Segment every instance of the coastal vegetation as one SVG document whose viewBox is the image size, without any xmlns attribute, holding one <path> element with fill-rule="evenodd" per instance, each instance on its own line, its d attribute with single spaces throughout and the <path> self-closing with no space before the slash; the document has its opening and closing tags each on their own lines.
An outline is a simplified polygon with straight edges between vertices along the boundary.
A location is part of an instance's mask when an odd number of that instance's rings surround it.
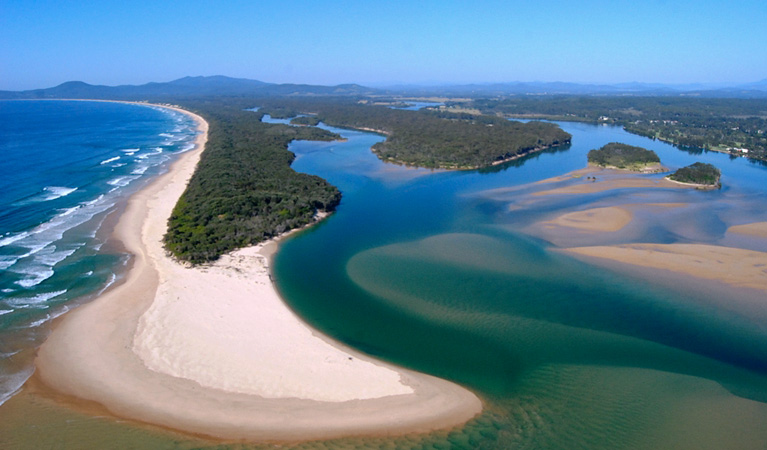
<svg viewBox="0 0 767 450">
<path fill-rule="evenodd" d="M 699 162 L 697 162 L 689 166 L 681 168 L 671 175 L 668 178 L 674 181 L 685 183 L 709 186 L 713 188 L 717 188 L 721 187 L 720 179 L 721 173 L 719 169 L 710 164 Z"/>
<path fill-rule="evenodd" d="M 554 124 L 538 122 L 520 123 L 493 116 L 466 114 L 424 110 L 415 111 L 394 109 L 389 107 L 337 101 L 292 100 L 289 107 L 279 100 L 266 102 L 258 111 L 274 116 L 291 110 L 314 114 L 317 119 L 331 126 L 378 132 L 388 137 L 385 141 L 374 146 L 373 150 L 382 160 L 419 167 L 453 169 L 472 169 L 485 167 L 511 160 L 542 149 L 569 144 L 571 136 Z"/>
<path fill-rule="evenodd" d="M 319 177 L 295 172 L 290 166 L 295 156 L 286 148 L 293 139 L 316 140 L 331 140 L 340 138 L 336 134 L 317 128 L 261 123 L 260 117 L 252 112 L 218 102 L 191 103 L 185 107 L 198 113 L 208 121 L 210 127 L 206 147 L 196 171 L 173 211 L 164 240 L 166 247 L 176 258 L 193 263 L 200 263 L 214 260 L 226 252 L 257 243 L 286 231 L 311 223 L 317 211 L 332 211 L 342 198 L 338 189 Z"/>
<path fill-rule="evenodd" d="M 453 114 L 396 110 L 391 108 L 356 104 L 346 100 L 242 99 L 218 99 L 184 101 L 183 107 L 195 111 L 206 119 L 210 127 L 206 149 L 195 173 L 173 211 L 164 241 L 167 248 L 176 258 L 196 264 L 214 260 L 226 252 L 260 242 L 292 229 L 311 223 L 318 211 L 332 211 L 341 200 L 339 190 L 319 177 L 298 173 L 289 167 L 295 156 L 286 149 L 292 140 L 340 140 L 340 135 L 312 126 L 320 121 L 339 127 L 373 130 L 385 134 L 388 141 L 373 148 L 382 159 L 426 167 L 461 168 L 482 167 L 540 149 L 569 142 L 570 136 L 553 124 L 537 123 L 522 124 L 494 117 L 461 116 Z M 279 124 L 262 123 L 261 118 L 266 114 L 280 118 L 295 118 L 290 122 L 308 125 L 298 127 Z M 257 110 L 252 109 L 255 100 L 266 104 Z M 309 112 L 309 117 L 295 117 Z"/>
<path fill-rule="evenodd" d="M 593 149 L 589 151 L 587 156 L 589 164 L 605 167 L 623 169 L 635 171 L 646 171 L 649 169 L 659 169 L 660 159 L 654 151 L 643 148 L 615 142 L 611 142 L 598 149 Z"/>
<path fill-rule="evenodd" d="M 321 122 L 316 116 L 299 116 L 291 119 L 290 123 L 293 125 L 316 126 Z"/>
<path fill-rule="evenodd" d="M 767 162 L 767 99 L 677 97 L 663 96 L 642 97 L 630 96 L 553 96 L 516 96 L 503 99 L 480 99 L 464 102 L 448 102 L 449 107 L 476 108 L 485 114 L 495 114 L 507 117 L 520 117 L 619 125 L 631 133 L 668 142 L 687 150 L 710 150 Z"/>
</svg>

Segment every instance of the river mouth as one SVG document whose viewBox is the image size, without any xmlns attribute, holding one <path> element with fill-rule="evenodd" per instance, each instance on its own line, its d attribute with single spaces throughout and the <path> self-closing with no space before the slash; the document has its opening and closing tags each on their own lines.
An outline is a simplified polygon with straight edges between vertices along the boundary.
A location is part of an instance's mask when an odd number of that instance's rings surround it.
<svg viewBox="0 0 767 450">
<path fill-rule="evenodd" d="M 759 319 L 767 314 L 753 291 L 661 277 L 638 270 L 619 270 L 618 266 L 588 264 L 560 252 L 561 248 L 646 242 L 659 244 L 698 243 L 765 250 L 763 241 L 726 233 L 730 225 L 765 220 L 757 206 L 762 188 L 755 187 L 764 168 L 713 154 L 689 155 L 665 144 L 633 136 L 617 128 L 561 124 L 574 137 L 571 148 L 539 154 L 492 172 L 432 172 L 386 166 L 369 153 L 369 136 L 351 134 L 345 150 L 332 143 L 293 143 L 297 170 L 320 175 L 340 187 L 345 197 L 337 213 L 321 226 L 285 243 L 276 260 L 277 283 L 291 307 L 320 329 L 371 354 L 468 385 L 486 399 L 497 428 L 518 433 L 504 443 L 556 442 L 560 426 L 570 430 L 569 440 L 546 447 L 567 449 L 574 441 L 595 448 L 608 448 L 618 436 L 646 445 L 673 439 L 683 448 L 700 442 L 691 425 L 717 420 L 722 429 L 741 429 L 749 436 L 767 437 L 761 430 L 742 428 L 754 417 L 767 418 L 767 359 L 767 335 Z M 664 164 L 675 168 L 701 157 L 720 165 L 730 182 L 719 192 L 633 185 L 571 194 L 546 191 L 588 181 L 574 178 L 544 185 L 541 181 L 584 168 L 588 150 L 616 140 L 658 151 Z M 712 400 L 725 409 L 747 407 L 751 412 L 747 421 L 740 412 L 723 421 L 721 414 L 681 413 L 685 406 Z M 643 183 L 656 183 L 664 174 L 638 174 Z M 592 214 L 596 229 L 573 226 Z M 708 434 L 711 442 L 727 442 L 726 432 Z M 539 427 L 539 433 L 519 434 L 520 427 Z M 553 222 L 568 214 L 569 225 Z"/>
</svg>

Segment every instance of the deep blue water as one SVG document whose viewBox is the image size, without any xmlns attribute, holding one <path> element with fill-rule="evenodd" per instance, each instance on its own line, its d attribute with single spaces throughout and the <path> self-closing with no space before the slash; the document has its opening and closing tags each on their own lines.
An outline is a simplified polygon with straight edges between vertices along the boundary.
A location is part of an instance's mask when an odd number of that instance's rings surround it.
<svg viewBox="0 0 767 450">
<path fill-rule="evenodd" d="M 99 232 L 109 212 L 114 211 L 118 204 L 153 176 L 161 172 L 174 155 L 191 148 L 196 132 L 193 122 L 185 115 L 162 108 L 121 103 L 68 101 L 1 101 L 0 106 L 0 339 L 0 402 L 19 385 L 30 368 L 26 363 L 19 363 L 41 338 L 34 330 L 68 309 L 68 303 L 77 298 L 95 293 L 112 283 L 126 261 L 125 255 L 102 248 L 107 237 Z"/>
</svg>

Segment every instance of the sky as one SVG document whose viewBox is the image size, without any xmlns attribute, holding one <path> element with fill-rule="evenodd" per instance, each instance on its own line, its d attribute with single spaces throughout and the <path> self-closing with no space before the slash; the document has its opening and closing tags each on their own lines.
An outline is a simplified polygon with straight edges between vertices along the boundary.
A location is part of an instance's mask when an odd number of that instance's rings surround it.
<svg viewBox="0 0 767 450">
<path fill-rule="evenodd" d="M 169 81 L 186 76 L 221 75 L 279 83 L 334 84 L 355 83 L 372 86 L 399 84 L 455 84 L 527 81 L 594 83 L 642 82 L 672 84 L 701 83 L 746 83 L 767 79 L 767 0 L 618 0 L 454 1 L 450 0 L 306 1 L 282 0 L 88 1 L 0 0 L 0 90 L 20 90 L 51 87 L 73 79 L 93 84 L 114 85 Z"/>
</svg>

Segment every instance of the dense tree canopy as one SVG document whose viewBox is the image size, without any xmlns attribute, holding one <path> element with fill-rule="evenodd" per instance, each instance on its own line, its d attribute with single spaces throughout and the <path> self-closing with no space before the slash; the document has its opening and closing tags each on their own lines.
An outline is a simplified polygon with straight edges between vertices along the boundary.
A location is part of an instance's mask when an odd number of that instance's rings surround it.
<svg viewBox="0 0 767 450">
<path fill-rule="evenodd" d="M 165 239 L 166 248 L 179 259 L 195 263 L 210 261 L 231 250 L 257 243 L 283 232 L 310 223 L 317 211 L 330 211 L 340 202 L 340 192 L 320 177 L 295 172 L 290 165 L 295 156 L 286 149 L 292 139 L 332 140 L 339 137 L 322 129 L 261 123 L 259 114 L 237 108 L 226 107 L 214 102 L 190 104 L 190 108 L 202 115 L 210 125 L 208 141 L 196 171 L 173 211 Z"/>
<path fill-rule="evenodd" d="M 183 106 L 202 115 L 210 125 L 207 145 L 196 171 L 173 211 L 165 241 L 167 249 L 179 259 L 197 263 L 214 260 L 228 251 L 257 243 L 291 229 L 311 223 L 317 211 L 332 211 L 340 200 L 340 191 L 319 177 L 297 173 L 289 167 L 295 156 L 286 149 L 293 139 L 318 140 L 339 139 L 339 135 L 314 127 L 262 123 L 261 118 L 267 113 L 275 117 L 289 118 L 301 113 L 310 113 L 311 117 L 293 119 L 294 123 L 312 125 L 321 120 L 333 126 L 376 130 L 387 135 L 386 142 L 373 148 L 383 159 L 421 166 L 458 168 L 481 167 L 535 150 L 569 142 L 570 136 L 554 125 L 542 123 L 523 124 L 493 117 L 395 110 L 386 107 L 358 104 L 347 99 L 275 99 L 216 98 L 208 100 L 186 101 Z M 264 105 L 254 112 L 252 106 Z"/>
<path fill-rule="evenodd" d="M 488 116 L 431 111 L 415 111 L 394 109 L 390 107 L 344 102 L 313 101 L 302 99 L 292 101 L 291 106 L 284 106 L 283 100 L 270 100 L 260 111 L 271 114 L 273 110 L 279 113 L 289 110 L 315 114 L 318 119 L 331 126 L 375 131 L 388 136 L 385 141 L 376 145 L 374 150 L 383 160 L 428 168 L 477 168 L 484 167 L 538 150 L 569 143 L 571 136 L 554 124 L 538 122 L 520 123 L 492 116 Z"/>
<path fill-rule="evenodd" d="M 485 99 L 456 103 L 455 106 L 476 108 L 487 114 L 499 114 L 514 117 L 542 118 L 622 125 L 627 131 L 650 138 L 663 140 L 680 146 L 712 150 L 767 161 L 767 99 L 703 98 L 655 96 L 651 97 L 617 96 L 550 96 L 530 97 L 518 96 L 504 99 Z"/>
<path fill-rule="evenodd" d="M 669 178 L 675 181 L 686 183 L 697 184 L 715 187 L 719 187 L 721 174 L 720 170 L 714 166 L 710 164 L 699 162 L 698 162 L 686 167 L 678 169 L 675 173 L 669 176 Z"/>
<path fill-rule="evenodd" d="M 656 165 L 660 163 L 660 159 L 654 151 L 643 148 L 615 142 L 611 142 L 598 149 L 593 149 L 589 151 L 587 157 L 589 163 L 604 167 L 615 167 L 621 169 L 640 170 L 649 165 Z"/>
</svg>

